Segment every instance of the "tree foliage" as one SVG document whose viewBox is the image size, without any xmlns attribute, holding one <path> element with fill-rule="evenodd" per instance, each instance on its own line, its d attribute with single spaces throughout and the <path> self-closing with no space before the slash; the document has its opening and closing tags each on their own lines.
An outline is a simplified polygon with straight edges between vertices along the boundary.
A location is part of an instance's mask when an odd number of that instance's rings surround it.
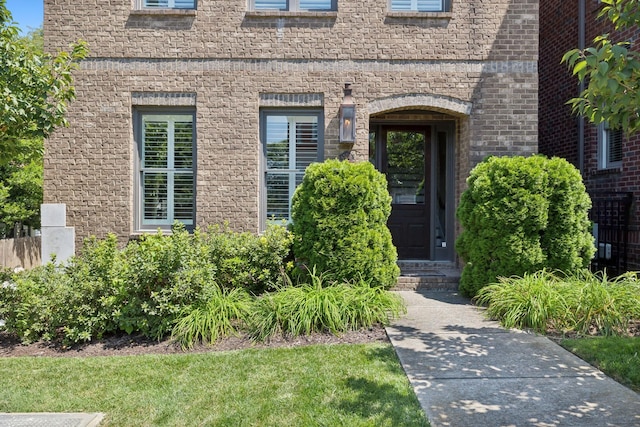
<svg viewBox="0 0 640 427">
<path fill-rule="evenodd" d="M 65 116 L 67 105 L 75 96 L 72 73 L 79 63 L 87 54 L 87 48 L 84 42 L 72 44 L 70 52 L 61 52 L 55 55 L 45 54 L 29 43 L 29 38 L 21 38 L 10 13 L 5 6 L 5 0 L 0 0 L 0 166 L 15 158 L 25 146 L 18 141 L 47 137 L 56 128 L 66 124 Z"/>
<path fill-rule="evenodd" d="M 43 197 L 43 142 L 42 137 L 30 140 L 17 140 L 16 154 L 14 158 L 4 164 L 0 164 L 0 238 L 13 237 L 14 227 L 22 225 L 33 228 L 40 228 L 40 217 L 39 212 Z"/>
<path fill-rule="evenodd" d="M 577 98 L 573 98 L 569 102 L 574 112 L 585 117 L 595 125 L 606 121 L 612 129 L 622 129 L 629 133 L 640 131 L 640 53 L 633 50 L 629 41 L 612 41 L 612 34 L 604 34 L 594 38 L 594 45 L 585 49 L 574 49 L 566 53 L 562 59 L 582 83 L 586 83 L 586 87 Z M 640 23 L 640 0 L 601 0 L 604 5 L 598 16 L 610 20 L 615 30 L 620 31 L 638 27 Z"/>
</svg>

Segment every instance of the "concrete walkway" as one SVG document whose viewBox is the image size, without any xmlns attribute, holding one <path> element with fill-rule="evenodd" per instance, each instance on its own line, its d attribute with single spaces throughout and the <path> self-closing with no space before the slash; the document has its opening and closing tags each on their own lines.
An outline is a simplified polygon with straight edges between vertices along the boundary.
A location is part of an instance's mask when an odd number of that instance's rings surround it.
<svg viewBox="0 0 640 427">
<path fill-rule="evenodd" d="M 398 291 L 408 305 L 408 314 L 387 328 L 387 332 L 432 427 L 448 426 L 459 427 L 534 426 L 540 427 L 561 426 L 616 426 L 625 427 L 640 426 L 640 395 L 610 379 L 601 372 L 544 337 L 522 332 L 504 330 L 496 323 L 485 319 L 481 310 L 453 292 L 421 291 Z"/>
<path fill-rule="evenodd" d="M 91 427 L 95 427 L 99 425 L 104 416 L 102 413 L 0 413 L 0 427 Z"/>
</svg>

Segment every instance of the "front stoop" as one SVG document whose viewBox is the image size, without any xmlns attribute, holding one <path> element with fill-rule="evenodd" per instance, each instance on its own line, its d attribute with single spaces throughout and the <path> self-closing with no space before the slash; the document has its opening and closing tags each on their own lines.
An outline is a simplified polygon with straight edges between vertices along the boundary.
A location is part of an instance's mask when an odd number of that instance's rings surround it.
<svg viewBox="0 0 640 427">
<path fill-rule="evenodd" d="M 401 274 L 396 285 L 393 290 L 427 290 L 458 291 L 460 276 L 460 271 L 453 262 L 409 260 L 398 261 L 398 265 L 401 270 Z"/>
</svg>

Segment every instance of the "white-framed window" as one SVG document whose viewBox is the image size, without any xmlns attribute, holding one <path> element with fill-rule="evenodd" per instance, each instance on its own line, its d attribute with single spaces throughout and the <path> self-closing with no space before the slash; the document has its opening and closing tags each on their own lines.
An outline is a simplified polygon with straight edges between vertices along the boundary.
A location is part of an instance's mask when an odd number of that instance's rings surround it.
<svg viewBox="0 0 640 427">
<path fill-rule="evenodd" d="M 288 11 L 333 11 L 337 10 L 337 0 L 249 0 L 249 3 L 251 10 L 256 11 L 265 10 Z"/>
<path fill-rule="evenodd" d="M 389 0 L 390 2 L 389 6 L 391 11 L 398 12 L 444 12 L 449 10 L 449 0 Z"/>
<path fill-rule="evenodd" d="M 196 9 L 196 0 L 137 0 L 139 3 L 139 7 L 143 9 L 162 9 L 160 8 L 169 9 Z"/>
<path fill-rule="evenodd" d="M 195 218 L 195 117 L 192 111 L 160 111 L 138 110 L 136 115 L 137 165 L 136 229 L 141 231 L 162 228 L 168 229 L 176 221 L 182 222 L 189 228 L 193 227 Z"/>
<path fill-rule="evenodd" d="M 263 226 L 269 222 L 276 222 L 289 221 L 291 217 L 291 202 L 295 189 L 301 182 L 307 166 L 314 162 L 323 161 L 323 122 L 322 111 L 314 110 L 287 111 L 263 110 L 261 114 L 261 137 L 263 149 L 264 172 L 263 193 Z"/>
<path fill-rule="evenodd" d="M 607 169 L 620 167 L 622 165 L 623 153 L 623 131 L 619 129 L 610 129 L 607 123 L 605 122 L 598 126 L 598 165 L 600 169 Z"/>
</svg>

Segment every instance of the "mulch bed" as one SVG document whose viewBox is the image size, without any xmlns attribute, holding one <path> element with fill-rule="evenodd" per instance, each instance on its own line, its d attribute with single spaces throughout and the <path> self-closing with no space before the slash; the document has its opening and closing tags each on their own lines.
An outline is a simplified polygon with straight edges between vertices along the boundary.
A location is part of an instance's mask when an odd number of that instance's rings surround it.
<svg viewBox="0 0 640 427">
<path fill-rule="evenodd" d="M 276 337 L 265 343 L 254 343 L 249 337 L 244 335 L 228 337 L 218 341 L 214 346 L 198 345 L 189 350 L 182 350 L 180 346 L 170 340 L 158 341 L 139 336 L 121 334 L 106 337 L 102 340 L 66 347 L 56 342 L 40 342 L 24 345 L 17 339 L 4 332 L 0 332 L 0 357 L 36 356 L 63 357 L 110 356 L 120 355 L 124 356 L 148 354 L 182 354 L 237 350 L 253 348 L 277 348 L 321 344 L 350 344 L 373 343 L 389 343 L 384 327 L 376 326 L 371 328 L 348 332 L 338 336 L 319 333 L 307 336 L 293 337 Z"/>
</svg>

